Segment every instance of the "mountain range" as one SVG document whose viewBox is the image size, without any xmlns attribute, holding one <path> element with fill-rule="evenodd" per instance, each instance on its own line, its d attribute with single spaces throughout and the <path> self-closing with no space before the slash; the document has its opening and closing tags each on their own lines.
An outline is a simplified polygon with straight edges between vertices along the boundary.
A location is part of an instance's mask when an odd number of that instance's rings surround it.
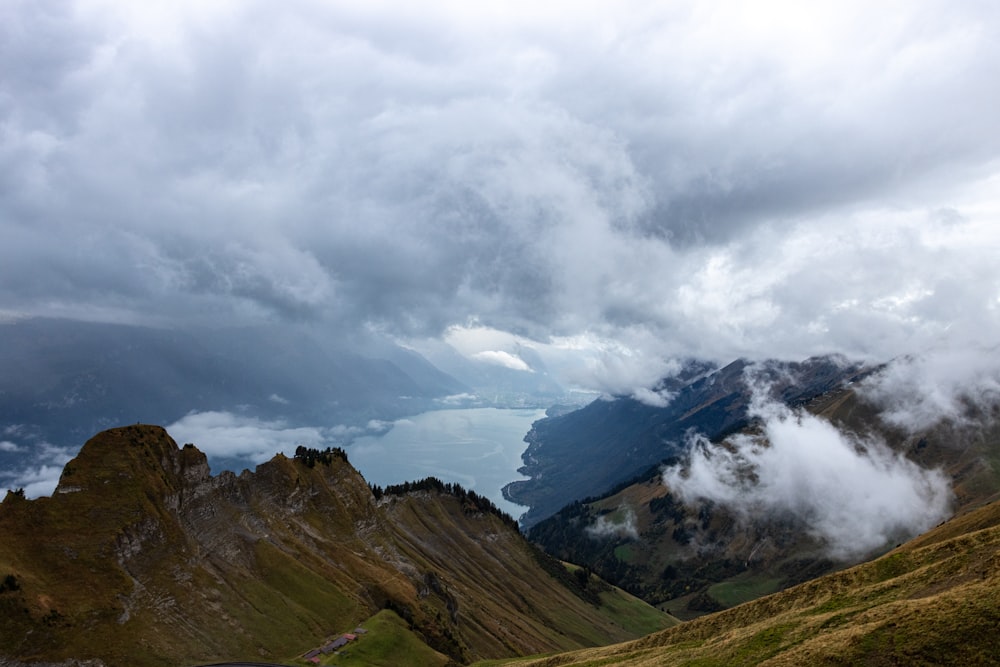
<svg viewBox="0 0 1000 667">
<path fill-rule="evenodd" d="M 752 388 L 744 379 L 751 362 L 739 359 L 719 369 L 703 362 L 690 362 L 676 375 L 662 381 L 655 390 L 670 393 L 666 406 L 649 404 L 632 397 L 617 397 L 593 401 L 584 408 L 555 415 L 535 423 L 526 438 L 528 444 L 520 471 L 530 479 L 510 483 L 503 491 L 508 500 L 530 507 L 521 519 L 526 529 L 572 502 L 604 492 L 685 451 L 687 432 L 694 430 L 713 440 L 746 426 Z M 856 380 L 872 370 L 838 357 L 821 357 L 799 362 L 771 362 L 753 367 L 760 380 L 768 383 L 773 394 L 785 404 L 796 406 L 835 388 Z"/>
<path fill-rule="evenodd" d="M 600 580 L 587 570 L 550 558 L 524 539 L 510 519 L 477 494 L 431 479 L 384 489 L 368 485 L 339 450 L 299 450 L 293 458 L 278 456 L 251 472 L 210 475 L 205 457 L 193 444 L 179 447 L 160 427 L 137 425 L 104 431 L 91 439 L 65 468 L 56 495 L 31 500 L 12 490 L 0 504 L 0 663 L 6 667 L 46 666 L 192 665 L 229 660 L 309 665 L 306 656 L 316 656 L 322 664 L 412 665 L 519 665 L 944 664 L 988 664 L 994 659 L 1000 603 L 1000 501 L 977 505 L 875 560 L 822 576 L 757 600 L 681 623 Z M 320 652 L 348 635 L 356 640 L 338 654 Z"/>
<path fill-rule="evenodd" d="M 529 527 L 528 536 L 554 556 L 587 566 L 606 579 L 686 620 L 733 606 L 869 559 L 914 536 L 914 525 L 926 520 L 931 510 L 917 506 L 894 509 L 902 501 L 861 486 L 853 490 L 851 477 L 877 470 L 880 484 L 891 486 L 909 478 L 916 489 L 938 478 L 948 506 L 937 506 L 944 516 L 965 511 L 1000 498 L 1000 426 L 995 414 L 978 414 L 972 405 L 963 424 L 950 419 L 916 431 L 895 427 L 881 420 L 877 408 L 860 396 L 855 382 L 873 371 L 846 365 L 836 383 L 837 374 L 821 371 L 819 383 L 780 388 L 777 395 L 794 406 L 784 415 L 784 427 L 800 429 L 792 446 L 802 449 L 801 460 L 815 459 L 819 463 L 805 470 L 790 464 L 781 478 L 770 478 L 767 494 L 797 494 L 790 503 L 732 502 L 684 496 L 686 455 L 690 460 L 692 443 L 660 447 L 666 458 L 605 492 L 573 502 Z M 722 381 L 713 385 L 718 401 L 707 400 L 678 421 L 687 425 L 686 416 L 711 409 L 728 416 L 700 424 L 718 424 L 721 432 L 713 441 L 701 440 L 704 461 L 730 461 L 751 451 L 739 446 L 751 440 L 756 448 L 774 446 L 761 440 L 768 429 L 759 416 L 746 413 L 749 398 Z M 600 404 L 606 431 L 631 427 L 637 406 L 632 400 Z M 843 452 L 804 450 L 833 431 L 800 428 L 806 420 L 836 430 Z M 729 497 L 754 496 L 748 481 L 767 472 L 747 466 L 743 478 L 719 477 L 739 490 Z M 847 544 L 832 544 L 821 523 L 835 521 Z M 873 519 L 886 529 L 870 543 L 862 542 Z M 839 476 L 838 465 L 856 450 L 860 452 L 848 474 Z M 907 521 L 891 522 L 893 511 L 903 514 Z M 833 368 L 809 362 L 799 369 Z M 672 415 L 669 409 L 657 411 L 665 419 Z M 838 486 L 825 483 L 826 478 L 837 480 Z M 570 413 L 563 421 L 582 417 Z M 720 410 L 719 403 L 735 410 Z"/>
<path fill-rule="evenodd" d="M 5 582 L 0 597 L 0 657 L 21 661 L 98 660 L 107 665 L 178 665 L 230 660 L 292 660 L 336 635 L 372 621 L 398 629 L 364 638 L 368 645 L 408 640 L 430 665 L 561 650 L 634 638 L 676 623 L 671 617 L 595 579 L 581 578 L 525 541 L 511 519 L 476 494 L 432 480 L 398 489 L 372 489 L 349 463 L 341 450 L 300 450 L 293 459 L 279 455 L 251 472 L 210 475 L 205 456 L 193 445 L 178 446 L 161 427 L 137 425 L 105 431 L 90 439 L 64 470 L 55 495 L 32 500 L 10 491 L 0 506 L 0 571 Z"/>
<path fill-rule="evenodd" d="M 736 361 L 723 367 L 692 360 L 644 396 L 605 397 L 583 407 L 554 407 L 527 434 L 522 480 L 506 486 L 505 497 L 529 507 L 519 524 L 476 493 L 432 478 L 383 488 L 367 484 L 337 446 L 274 456 L 251 472 L 209 474 L 209 459 L 193 445 L 178 446 L 161 427 L 138 424 L 100 431 L 65 466 L 53 497 L 32 499 L 15 489 L 0 503 L 0 664 L 173 665 L 237 659 L 305 664 L 303 656 L 358 627 L 365 631 L 348 652 L 358 664 L 462 664 L 547 653 L 546 664 L 721 664 L 800 661 L 809 656 L 872 656 L 875 664 L 982 657 L 978 631 L 997 614 L 995 546 L 1000 480 L 1000 411 L 993 402 L 961 401 L 953 418 L 915 425 L 888 420 L 869 389 L 887 367 L 821 356 L 798 363 Z M 35 319 L 0 324 L 0 428 L 41 446 L 73 443 L 112 424 L 175 420 L 194 411 L 233 411 L 282 424 L 360 423 L 465 402 L 492 390 L 494 399 L 520 406 L 528 395 L 554 405 L 562 390 L 540 372 L 525 380 L 513 369 L 480 366 L 442 349 L 429 359 L 386 341 L 368 341 L 363 352 L 320 342 L 303 330 L 180 331 Z M 909 612 L 930 617 L 948 633 L 919 637 Z M 887 619 L 900 612 L 906 620 L 902 640 L 892 639 Z M 26 455 L 23 446 L 4 441 L 0 462 Z M 957 517 L 910 543 L 910 538 L 949 516 Z"/>
</svg>

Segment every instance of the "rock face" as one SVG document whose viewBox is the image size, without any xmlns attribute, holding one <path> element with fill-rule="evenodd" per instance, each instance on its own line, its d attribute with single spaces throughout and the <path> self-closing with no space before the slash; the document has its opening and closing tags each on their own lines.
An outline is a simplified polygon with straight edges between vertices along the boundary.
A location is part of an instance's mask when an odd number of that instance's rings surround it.
<svg viewBox="0 0 1000 667">
<path fill-rule="evenodd" d="M 239 659 L 279 660 L 300 654 L 326 635 L 352 627 L 382 609 L 396 611 L 431 648 L 456 661 L 550 651 L 638 636 L 605 608 L 586 602 L 562 570 L 527 543 L 503 517 L 463 504 L 459 497 L 429 491 L 376 498 L 363 478 L 336 452 L 311 461 L 279 455 L 250 472 L 210 476 L 206 458 L 193 444 L 179 447 L 161 427 L 136 425 L 107 431 L 92 438 L 65 468 L 54 497 L 29 500 L 10 492 L 0 507 L 0 579 L 11 582 L 0 595 L 0 659 L 31 661 L 101 660 L 108 665 L 169 665 Z"/>
</svg>

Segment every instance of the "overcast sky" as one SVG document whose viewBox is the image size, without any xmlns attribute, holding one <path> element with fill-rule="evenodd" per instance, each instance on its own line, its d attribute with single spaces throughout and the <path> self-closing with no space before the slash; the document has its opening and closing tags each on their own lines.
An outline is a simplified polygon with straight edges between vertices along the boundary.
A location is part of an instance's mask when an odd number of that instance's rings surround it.
<svg viewBox="0 0 1000 667">
<path fill-rule="evenodd" d="M 0 315 L 50 315 L 165 325 L 297 322 L 338 329 L 379 331 L 424 349 L 443 338 L 468 355 L 516 367 L 529 365 L 517 351 L 532 348 L 570 382 L 604 390 L 650 383 L 680 354 L 726 361 L 737 356 L 799 358 L 830 351 L 877 360 L 944 347 L 991 348 L 1000 338 L 1000 4 L 991 1 L 809 2 L 307 2 L 146 2 L 6 0 L 0 4 Z"/>
</svg>

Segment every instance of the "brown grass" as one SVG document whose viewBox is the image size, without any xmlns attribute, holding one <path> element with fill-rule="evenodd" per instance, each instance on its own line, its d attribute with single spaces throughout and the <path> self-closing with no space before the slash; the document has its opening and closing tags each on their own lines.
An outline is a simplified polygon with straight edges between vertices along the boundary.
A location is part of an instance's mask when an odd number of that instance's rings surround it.
<svg viewBox="0 0 1000 667">
<path fill-rule="evenodd" d="M 618 665 L 846 665 L 990 664 L 996 661 L 1000 623 L 1000 504 L 994 503 L 957 518 L 874 561 L 803 584 L 783 592 L 628 643 L 511 663 L 534 667 Z"/>
</svg>

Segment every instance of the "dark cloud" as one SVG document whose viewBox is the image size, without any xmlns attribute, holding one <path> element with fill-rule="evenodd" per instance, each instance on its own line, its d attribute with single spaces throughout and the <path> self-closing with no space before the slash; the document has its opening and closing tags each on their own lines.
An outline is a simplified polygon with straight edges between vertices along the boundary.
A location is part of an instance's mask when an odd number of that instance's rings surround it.
<svg viewBox="0 0 1000 667">
<path fill-rule="evenodd" d="M 998 10 L 990 3 L 915 2 L 885 8 L 850 2 L 771 8 L 744 2 L 578 7 L 507 4 L 504 10 L 447 4 L 227 3 L 132 6 L 83 0 L 72 3 L 4 3 L 0 25 L 0 234 L 0 309 L 12 312 L 173 324 L 295 319 L 328 327 L 373 329 L 415 341 L 470 324 L 506 331 L 580 382 L 603 389 L 640 386 L 673 356 L 800 356 L 831 351 L 885 358 L 947 340 L 995 340 L 998 328 L 997 207 Z M 489 347 L 496 359 L 518 351 Z"/>
</svg>

